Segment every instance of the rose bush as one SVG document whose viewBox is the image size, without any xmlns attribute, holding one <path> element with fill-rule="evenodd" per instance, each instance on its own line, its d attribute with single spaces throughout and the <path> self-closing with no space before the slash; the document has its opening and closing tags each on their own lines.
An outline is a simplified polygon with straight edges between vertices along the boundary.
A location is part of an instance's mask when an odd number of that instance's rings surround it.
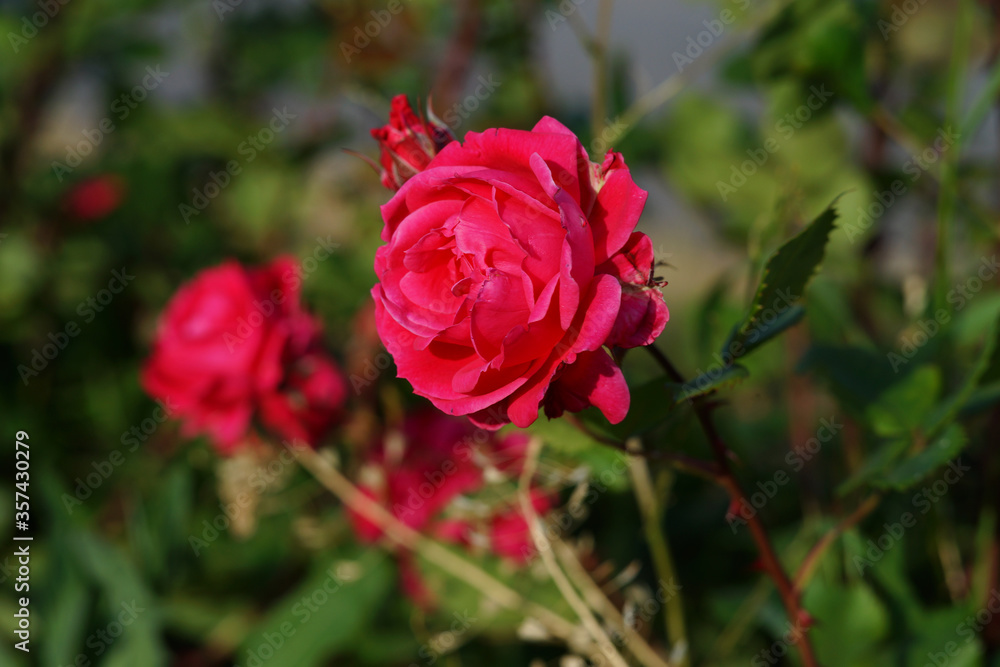
<svg viewBox="0 0 1000 667">
<path fill-rule="evenodd" d="M 183 434 L 206 433 L 223 454 L 232 452 L 248 434 L 255 417 L 275 436 L 315 443 L 339 415 L 346 393 L 345 381 L 332 359 L 321 350 L 319 323 L 301 308 L 295 260 L 281 257 L 266 266 L 250 270 L 232 261 L 204 271 L 176 292 L 160 318 L 151 354 L 142 371 L 142 384 L 148 393 L 175 406 L 174 414 L 183 421 Z"/>
<path fill-rule="evenodd" d="M 379 335 L 396 362 L 399 375 L 448 415 L 468 415 L 476 425 L 494 429 L 510 422 L 525 428 L 536 420 L 541 405 L 550 417 L 596 405 L 613 424 L 624 419 L 631 399 L 624 377 L 605 347 L 635 347 L 651 343 L 662 331 L 669 315 L 652 273 L 654 260 L 650 238 L 634 230 L 647 196 L 635 183 L 621 155 L 610 151 L 601 164 L 592 163 L 578 138 L 557 120 L 544 118 L 530 131 L 495 129 L 466 135 L 464 142 L 449 143 L 382 208 L 384 245 L 376 253 L 375 269 L 379 283 L 372 289 Z"/>
</svg>

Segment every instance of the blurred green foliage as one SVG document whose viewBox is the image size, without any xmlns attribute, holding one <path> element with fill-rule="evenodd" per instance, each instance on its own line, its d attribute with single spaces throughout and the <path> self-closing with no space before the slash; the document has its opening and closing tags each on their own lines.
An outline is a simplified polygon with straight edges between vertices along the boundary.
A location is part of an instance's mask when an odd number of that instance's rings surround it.
<svg viewBox="0 0 1000 667">
<path fill-rule="evenodd" d="M 358 546 L 338 502 L 296 466 L 278 465 L 253 507 L 226 514 L 240 477 L 203 442 L 181 439 L 176 424 L 151 421 L 157 406 L 140 391 L 138 376 L 159 311 L 182 282 L 226 257 L 259 264 L 282 252 L 308 259 L 322 242 L 340 246 L 303 279 L 304 295 L 346 368 L 360 368 L 357 315 L 367 303 L 386 194 L 369 168 L 341 148 L 375 154 L 364 130 L 382 123 L 391 96 L 402 91 L 447 110 L 472 92 L 479 72 L 494 72 L 504 85 L 469 113 L 456 134 L 498 126 L 529 128 L 545 113 L 559 117 L 591 145 L 591 108 L 558 95 L 544 71 L 540 46 L 558 30 L 589 39 L 579 24 L 552 26 L 545 18 L 567 2 L 411 0 L 350 63 L 343 50 L 387 3 L 335 0 L 313 2 L 112 0 L 9 1 L 0 13 L 0 358 L 9 374 L 0 389 L 0 416 L 8 446 L 0 495 L 14 497 L 13 432 L 31 433 L 32 651 L 27 656 L 0 642 L 0 665 L 148 666 L 283 665 L 494 665 L 559 664 L 560 647 L 518 639 L 519 620 L 486 605 L 472 590 L 426 564 L 428 581 L 441 592 L 439 609 L 422 611 L 400 594 L 395 563 L 383 550 Z M 1000 461 L 995 453 L 1000 385 L 996 274 L 970 285 L 997 247 L 995 112 L 968 127 L 951 149 L 957 178 L 944 180 L 938 156 L 915 172 L 906 170 L 950 121 L 945 103 L 958 87 L 961 122 L 977 99 L 993 104 L 996 3 L 794 0 L 753 6 L 728 30 L 744 39 L 714 45 L 699 58 L 720 60 L 615 140 L 641 184 L 676 204 L 641 223 L 660 247 L 671 320 L 661 342 L 690 378 L 710 371 L 757 293 L 769 290 L 765 261 L 838 197 L 839 222 L 810 245 L 824 260 L 804 296 L 805 317 L 704 388 L 726 401 L 716 418 L 739 458 L 738 475 L 752 492 L 785 469 L 792 481 L 759 509 L 789 570 L 795 571 L 813 544 L 873 493 L 882 500 L 875 512 L 832 543 L 803 593 L 822 665 L 923 667 L 944 654 L 950 666 L 999 665 L 1000 620 L 981 617 L 998 583 L 996 504 Z M 770 584 L 752 569 L 757 555 L 746 529 L 730 530 L 725 493 L 699 478 L 679 475 L 670 491 L 664 522 L 683 592 L 693 662 L 698 665 L 798 664 L 794 650 L 775 651 L 789 623 Z M 552 469 L 598 480 L 621 454 L 601 441 L 640 434 L 648 449 L 703 457 L 708 451 L 686 398 L 636 349 L 623 360 L 633 391 L 633 412 L 620 427 L 583 413 L 589 435 L 563 420 L 535 424 Z M 658 586 L 628 478 L 614 475 L 571 534 L 593 537 L 593 570 L 609 561 L 613 573 L 637 563 L 634 585 L 649 592 Z M 627 40 L 612 42 L 607 90 L 609 120 L 625 116 L 647 90 L 632 73 Z M 65 204 L 73 186 L 112 173 L 123 180 L 122 203 L 100 220 L 81 219 Z M 375 421 L 390 421 L 409 391 L 388 372 L 351 409 Z M 17 605 L 12 545 L 0 553 L 0 626 L 13 638 Z M 515 573 L 486 557 L 483 565 L 547 605 L 562 604 L 540 573 Z M 123 266 L 136 280 L 98 311 L 86 305 Z M 72 323 L 80 328 L 33 376 L 18 372 Z M 297 117 L 265 147 L 247 149 L 279 108 Z M 942 192 L 955 199 L 955 214 L 943 227 L 952 251 L 934 261 Z M 464 612 L 481 619 L 452 646 L 433 643 Z M 823 417 L 844 425 L 819 451 L 804 449 Z M 956 456 L 973 469 L 941 494 L 935 486 Z M 364 443 L 347 433 L 333 443 L 350 468 Z M 722 4 L 670 6 L 679 14 L 716 17 Z M 954 286 L 955 299 L 936 304 L 928 292 L 935 279 Z M 235 160 L 242 169 L 212 197 L 207 186 Z M 146 67 L 168 71 L 161 87 L 139 92 Z M 309 606 L 302 602 L 335 579 L 335 592 Z M 952 66 L 955 39 L 967 46 L 968 61 Z M 11 510 L 0 514 L 4 538 L 15 533 Z M 692 274 L 718 261 L 718 270 L 694 285 Z M 567 18 L 593 20 L 596 0 Z M 919 7 L 896 26 L 895 5 Z M 186 222 L 180 207 L 208 198 Z M 915 521 L 897 538 L 895 528 L 909 512 Z M 643 630 L 664 643 L 656 618 Z M 882 204 L 898 180 L 906 192 Z"/>
</svg>

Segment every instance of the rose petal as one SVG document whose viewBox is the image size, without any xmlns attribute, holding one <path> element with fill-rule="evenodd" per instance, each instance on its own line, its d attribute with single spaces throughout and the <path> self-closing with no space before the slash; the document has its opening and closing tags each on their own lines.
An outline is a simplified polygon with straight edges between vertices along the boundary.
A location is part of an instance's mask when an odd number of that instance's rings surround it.
<svg viewBox="0 0 1000 667">
<path fill-rule="evenodd" d="M 621 422 L 627 414 L 630 402 L 629 389 L 621 371 L 608 354 L 603 350 L 581 352 L 577 356 L 575 362 L 563 368 L 559 376 L 553 383 L 549 393 L 546 397 L 546 414 L 550 416 L 559 416 L 564 410 L 579 411 L 590 406 L 596 406 L 613 425 Z"/>
</svg>

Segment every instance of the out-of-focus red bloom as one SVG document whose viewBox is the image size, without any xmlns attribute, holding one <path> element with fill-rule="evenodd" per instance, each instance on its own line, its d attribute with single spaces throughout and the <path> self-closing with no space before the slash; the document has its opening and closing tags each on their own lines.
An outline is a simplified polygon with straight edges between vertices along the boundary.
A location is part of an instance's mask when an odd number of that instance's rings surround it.
<svg viewBox="0 0 1000 667">
<path fill-rule="evenodd" d="M 449 417 L 431 410 L 424 410 L 408 417 L 399 432 L 390 433 L 374 449 L 363 470 L 360 488 L 365 494 L 385 505 L 398 520 L 413 529 L 434 533 L 434 524 L 438 522 L 447 534 L 455 529 L 440 522 L 442 510 L 457 496 L 477 490 L 483 485 L 483 470 L 476 458 L 480 450 L 474 437 L 475 429 L 467 421 Z M 366 541 L 375 541 L 383 533 L 377 525 L 359 514 L 352 514 L 352 519 L 359 536 Z M 487 436 L 488 444 L 493 445 L 493 437 Z M 482 453 L 488 456 L 490 447 Z"/>
<path fill-rule="evenodd" d="M 124 181 L 118 175 L 101 175 L 78 182 L 66 193 L 64 203 L 66 211 L 73 217 L 82 220 L 95 220 L 105 217 L 117 209 L 124 197 L 125 191 Z"/>
<path fill-rule="evenodd" d="M 231 453 L 251 436 L 254 419 L 279 438 L 315 443 L 340 415 L 347 389 L 339 369 L 320 347 L 320 324 L 301 308 L 297 263 L 285 256 L 263 267 L 249 269 L 231 261 L 204 271 L 178 290 L 161 316 L 151 355 L 143 368 L 142 383 L 148 394 L 176 405 L 174 414 L 182 420 L 184 435 L 205 433 L 223 454 Z"/>
<path fill-rule="evenodd" d="M 491 550 L 495 553 L 517 563 L 522 564 L 530 560 L 536 552 L 527 521 L 519 503 L 509 509 L 494 516 L 490 524 L 490 540 Z M 550 496 L 538 490 L 532 490 L 532 505 L 536 514 L 542 517 L 552 508 L 552 501 Z"/>
<path fill-rule="evenodd" d="M 394 191 L 398 190 L 406 180 L 425 169 L 436 154 L 446 145 L 455 140 L 450 129 L 436 118 L 428 105 L 426 120 L 418 116 L 413 110 L 406 96 L 401 94 L 394 97 L 391 104 L 389 123 L 379 128 L 372 129 L 371 134 L 379 143 L 380 148 L 381 180 L 385 187 Z"/>
<path fill-rule="evenodd" d="M 516 488 L 526 452 L 527 437 L 521 434 L 500 437 L 491 432 L 475 428 L 467 420 L 456 418 L 428 409 L 409 415 L 399 432 L 389 433 L 373 450 L 360 475 L 360 491 L 384 506 L 402 523 L 431 537 L 477 550 L 488 550 L 515 564 L 525 564 L 534 554 L 532 539 L 518 500 Z M 415 566 L 406 554 L 401 554 L 400 564 L 405 592 L 418 603 L 426 603 L 429 597 Z M 372 542 L 382 537 L 381 527 L 353 510 L 349 516 L 361 541 Z M 542 516 L 552 508 L 552 497 L 536 488 L 532 493 L 535 511 Z"/>
</svg>

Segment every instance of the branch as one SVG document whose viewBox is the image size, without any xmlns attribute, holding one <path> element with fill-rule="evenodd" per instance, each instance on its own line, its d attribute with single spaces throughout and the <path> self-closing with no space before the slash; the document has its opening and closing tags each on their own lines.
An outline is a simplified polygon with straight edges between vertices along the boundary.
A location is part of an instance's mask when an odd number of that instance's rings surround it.
<svg viewBox="0 0 1000 667">
<path fill-rule="evenodd" d="M 747 521 L 759 552 L 762 565 L 774 583 L 791 622 L 796 625 L 804 624 L 801 640 L 796 645 L 805 667 L 819 667 L 808 636 L 808 616 L 801 606 L 798 592 L 779 560 L 760 517 L 757 513 Z M 720 436 L 712 420 L 710 407 L 701 395 L 691 400 L 696 415 L 713 451 L 718 472 L 716 481 L 727 490 L 734 504 L 741 505 L 747 498 L 730 466 L 731 451 Z M 685 379 L 664 353 L 651 345 L 645 347 L 674 381 L 684 383 Z"/>
<path fill-rule="evenodd" d="M 873 494 L 866 499 L 852 514 L 845 518 L 827 532 L 808 552 L 795 575 L 794 582 L 796 590 L 801 592 L 805 587 L 826 551 L 841 534 L 861 521 L 877 507 L 882 498 L 877 494 Z"/>
<path fill-rule="evenodd" d="M 336 469 L 323 460 L 315 450 L 305 446 L 289 445 L 289 449 L 295 458 L 324 486 L 340 499 L 345 505 L 379 526 L 386 536 L 401 547 L 420 554 L 450 574 L 462 580 L 503 607 L 536 618 L 552 635 L 570 643 L 577 635 L 577 627 L 561 616 L 542 606 L 528 600 L 488 573 L 401 522 L 378 503 L 365 495 Z"/>
<path fill-rule="evenodd" d="M 535 472 L 541 447 L 541 441 L 535 437 L 529 444 L 525 463 L 521 473 L 518 492 L 521 506 L 537 551 L 550 575 L 563 597 L 580 619 L 591 638 L 614 667 L 629 667 L 626 662 L 596 619 L 588 606 L 581 598 L 555 560 L 550 543 L 545 536 L 530 496 L 530 482 Z"/>
</svg>

